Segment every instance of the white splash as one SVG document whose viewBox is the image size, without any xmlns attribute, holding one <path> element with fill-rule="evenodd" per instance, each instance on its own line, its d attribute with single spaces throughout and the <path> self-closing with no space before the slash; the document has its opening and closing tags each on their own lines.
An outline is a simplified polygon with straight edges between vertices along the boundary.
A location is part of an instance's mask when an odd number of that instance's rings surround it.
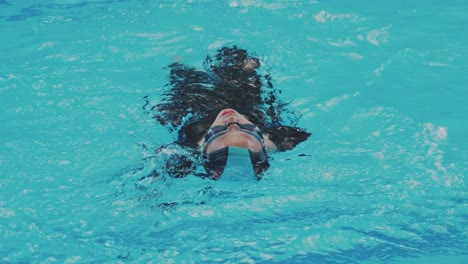
<svg viewBox="0 0 468 264">
<path fill-rule="evenodd" d="M 218 40 L 208 46 L 209 49 L 218 49 L 232 42 L 231 40 Z"/>
<path fill-rule="evenodd" d="M 324 23 L 332 21 L 336 21 L 345 20 L 349 21 L 354 22 L 359 20 L 359 16 L 355 14 L 349 13 L 351 14 L 341 14 L 339 13 L 333 14 L 327 11 L 323 10 L 314 16 L 314 20 L 319 23 Z"/>
<path fill-rule="evenodd" d="M 197 31 L 204 31 L 204 28 L 196 25 L 192 25 L 194 26 L 191 26 L 192 30 Z"/>
<path fill-rule="evenodd" d="M 234 0 L 230 2 L 229 3 L 229 7 L 236 8 L 241 7 L 245 8 L 250 7 L 265 8 L 263 9 L 273 10 L 282 9 L 286 7 L 282 4 L 280 3 L 265 3 L 261 1 L 253 0 L 244 0 L 236 1 L 238 0 Z"/>
<path fill-rule="evenodd" d="M 55 43 L 51 41 L 47 42 L 46 42 L 42 44 L 41 45 L 38 49 L 41 50 L 52 47 L 56 44 Z"/>
<path fill-rule="evenodd" d="M 388 26 L 380 28 L 381 29 L 374 29 L 368 32 L 366 36 L 366 40 L 370 43 L 374 45 L 378 46 L 382 43 L 388 42 L 387 41 L 387 39 L 389 34 L 389 30 L 392 26 L 393 25 L 388 25 Z"/>
</svg>

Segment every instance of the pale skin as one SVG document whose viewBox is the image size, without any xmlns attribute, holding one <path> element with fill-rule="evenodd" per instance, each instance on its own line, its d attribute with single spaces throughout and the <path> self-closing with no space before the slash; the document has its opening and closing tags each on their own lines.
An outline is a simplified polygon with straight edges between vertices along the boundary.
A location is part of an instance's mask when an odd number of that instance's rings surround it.
<svg viewBox="0 0 468 264">
<path fill-rule="evenodd" d="M 215 139 L 209 144 L 206 147 L 206 152 L 209 153 L 216 150 L 229 146 L 234 146 L 238 147 L 247 148 L 253 151 L 257 152 L 262 150 L 262 144 L 253 136 L 249 134 L 239 130 L 239 127 L 235 124 L 228 126 L 228 131 L 223 135 Z M 216 118 L 211 127 L 222 125 L 223 126 L 232 123 L 236 122 L 240 124 L 253 124 L 249 120 L 239 113 L 233 109 L 224 109 L 219 112 Z M 265 147 L 267 151 L 274 151 L 277 149 L 275 144 L 269 139 L 267 135 L 263 134 L 264 138 Z M 197 143 L 200 147 L 200 150 L 203 150 L 204 144 L 204 139 Z"/>
</svg>

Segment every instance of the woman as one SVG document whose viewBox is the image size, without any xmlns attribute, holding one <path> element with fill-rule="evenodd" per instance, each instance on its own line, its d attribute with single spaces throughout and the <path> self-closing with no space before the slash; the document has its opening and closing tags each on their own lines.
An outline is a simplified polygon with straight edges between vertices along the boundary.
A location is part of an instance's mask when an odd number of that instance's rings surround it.
<svg viewBox="0 0 468 264">
<path fill-rule="evenodd" d="M 170 65 L 169 90 L 163 94 L 164 100 L 152 106 L 147 95 L 145 107 L 161 125 L 169 125 L 170 131 L 179 130 L 177 144 L 185 148 L 167 158 L 166 171 L 169 175 L 176 177 L 184 177 L 191 174 L 214 179 L 232 177 L 252 177 L 260 180 L 262 174 L 269 166 L 267 153 L 273 151 L 283 151 L 292 149 L 298 144 L 306 140 L 311 134 L 299 128 L 281 125 L 285 114 L 292 123 L 297 122 L 297 115 L 293 111 L 283 114 L 285 104 L 277 99 L 278 91 L 273 88 L 269 74 L 260 77 L 256 70 L 260 65 L 258 58 L 247 53 L 248 52 L 235 46 L 220 48 L 214 58 L 208 56 L 205 62 L 205 72 L 176 63 Z M 196 163 L 203 163 L 207 173 L 197 172 Z M 166 146 L 157 150 L 160 153 L 173 146 Z"/>
</svg>

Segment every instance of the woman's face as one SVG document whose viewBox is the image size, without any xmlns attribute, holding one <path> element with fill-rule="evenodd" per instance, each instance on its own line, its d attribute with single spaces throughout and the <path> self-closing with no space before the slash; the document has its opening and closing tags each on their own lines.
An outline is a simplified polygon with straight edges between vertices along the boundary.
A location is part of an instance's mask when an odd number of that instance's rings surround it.
<svg viewBox="0 0 468 264">
<path fill-rule="evenodd" d="M 227 129 L 228 131 L 220 136 L 216 138 L 207 145 L 205 151 L 207 153 L 224 148 L 230 146 L 234 146 L 238 147 L 247 148 L 254 152 L 258 152 L 263 150 L 263 146 L 261 142 L 254 136 L 240 130 L 238 125 L 230 123 L 248 124 L 252 124 L 249 120 L 239 113 L 233 109 L 223 109 L 217 116 L 211 127 L 220 126 L 225 126 L 231 124 Z"/>
</svg>

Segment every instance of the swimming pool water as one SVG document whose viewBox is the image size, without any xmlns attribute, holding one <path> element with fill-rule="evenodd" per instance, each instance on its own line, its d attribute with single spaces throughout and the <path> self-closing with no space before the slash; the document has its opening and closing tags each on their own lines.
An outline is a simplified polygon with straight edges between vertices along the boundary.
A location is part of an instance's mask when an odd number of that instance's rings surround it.
<svg viewBox="0 0 468 264">
<path fill-rule="evenodd" d="M 396 263 L 466 263 L 468 259 L 466 174 L 468 144 L 466 140 L 468 49 L 466 3 L 462 1 L 262 1 L 241 0 L 221 1 L 137 1 L 70 0 L 23 1 L 0 0 L 0 26 L 2 37 L 0 44 L 0 263 Z M 297 125 L 313 133 L 312 137 L 292 151 L 272 154 L 271 168 L 260 183 L 238 184 L 208 181 L 193 177 L 160 180 L 143 177 L 160 166 L 161 158 L 154 155 L 154 148 L 174 140 L 175 136 L 156 124 L 142 109 L 144 95 L 156 101 L 165 89 L 168 64 L 176 61 L 201 68 L 204 58 L 224 45 L 233 44 L 255 53 L 262 59 L 262 72 L 269 71 L 291 110 L 300 111 L 302 116 Z"/>
</svg>

